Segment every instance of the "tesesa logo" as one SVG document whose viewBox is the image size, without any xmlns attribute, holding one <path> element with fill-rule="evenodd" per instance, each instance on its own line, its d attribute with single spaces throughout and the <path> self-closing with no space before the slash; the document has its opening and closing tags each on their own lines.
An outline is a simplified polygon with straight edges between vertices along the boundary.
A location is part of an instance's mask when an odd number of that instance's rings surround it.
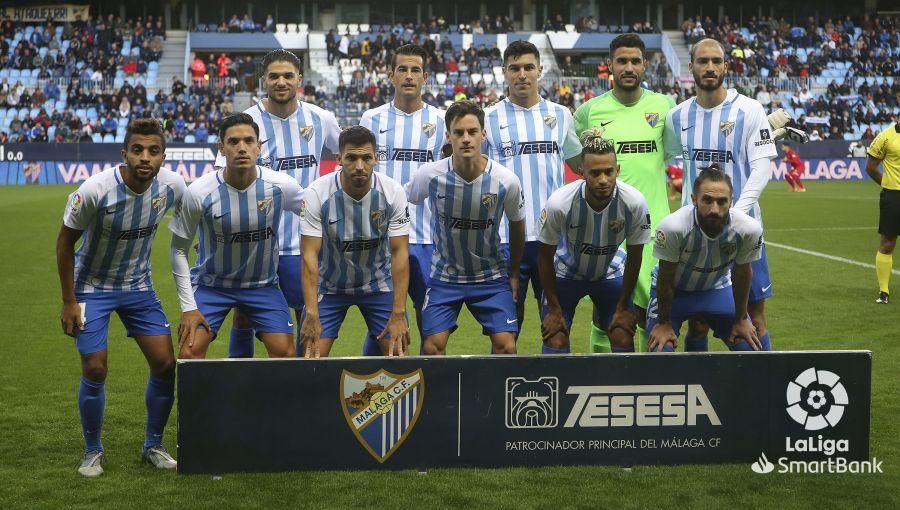
<svg viewBox="0 0 900 510">
<path fill-rule="evenodd" d="M 507 428 L 551 428 L 556 426 L 558 421 L 559 380 L 555 377 L 544 377 L 534 380 L 530 380 L 519 377 L 510 377 L 506 381 L 505 416 Z"/>
</svg>

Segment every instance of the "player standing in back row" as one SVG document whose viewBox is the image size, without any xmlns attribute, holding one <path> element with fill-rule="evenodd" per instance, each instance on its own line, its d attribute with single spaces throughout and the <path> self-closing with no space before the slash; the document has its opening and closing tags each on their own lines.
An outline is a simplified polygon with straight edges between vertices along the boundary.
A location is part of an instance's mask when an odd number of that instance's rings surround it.
<svg viewBox="0 0 900 510">
<path fill-rule="evenodd" d="M 154 119 L 136 119 L 128 125 L 122 152 L 124 164 L 90 177 L 70 196 L 57 242 L 57 260 L 63 297 L 61 320 L 64 333 L 75 338 L 75 345 L 81 357 L 82 377 L 77 395 L 86 452 L 77 471 L 85 477 L 101 476 L 105 459 L 101 436 L 105 403 L 105 382 L 107 375 L 107 338 L 110 315 L 115 311 L 125 326 L 127 335 L 133 337 L 147 360 L 150 370 L 146 391 L 147 422 L 143 459 L 159 468 L 175 470 L 176 462 L 162 446 L 162 434 L 174 402 L 175 362 L 169 323 L 153 288 L 150 270 L 150 252 L 160 222 L 168 210 L 179 205 L 186 188 L 183 178 L 168 170 L 161 169 L 165 151 L 165 137 L 161 124 Z M 82 242 L 76 253 L 73 247 L 82 236 Z"/>
<path fill-rule="evenodd" d="M 610 67 L 613 89 L 581 105 L 574 116 L 578 136 L 588 129 L 601 129 L 602 136 L 615 144 L 616 159 L 621 168 L 619 180 L 639 190 L 647 201 L 651 218 L 652 233 L 661 219 L 669 214 L 665 172 L 666 168 L 663 138 L 666 116 L 674 104 L 669 96 L 640 88 L 646 70 L 645 45 L 638 34 L 624 34 L 616 37 L 610 44 Z M 643 329 L 649 297 L 651 269 L 657 264 L 649 242 L 644 248 L 640 274 L 634 296 L 634 302 L 638 316 L 638 337 L 645 342 Z M 598 323 L 599 308 L 595 306 L 590 345 L 591 352 L 610 352 L 609 339 Z"/>
<path fill-rule="evenodd" d="M 314 105 L 297 99 L 297 94 L 302 84 L 302 62 L 289 50 L 278 49 L 270 52 L 263 58 L 262 64 L 266 95 L 262 101 L 246 110 L 259 127 L 261 148 L 258 165 L 289 175 L 303 188 L 308 187 L 318 176 L 324 148 L 337 154 L 340 129 L 333 114 Z M 279 286 L 290 308 L 294 309 L 298 324 L 303 306 L 301 279 L 300 218 L 292 212 L 285 211 L 277 234 L 281 252 L 278 267 Z M 253 357 L 253 344 L 254 332 L 247 317 L 239 309 L 235 311 L 229 346 L 229 357 Z M 223 168 L 226 162 L 221 150 L 216 161 L 216 167 Z"/>
<path fill-rule="evenodd" d="M 684 162 L 684 189 L 692 189 L 700 169 L 716 162 L 733 184 L 734 208 L 761 222 L 761 214 L 758 201 L 769 179 L 771 159 L 776 158 L 775 138 L 764 110 L 760 103 L 723 86 L 727 66 L 724 49 L 719 42 L 712 39 L 703 39 L 691 48 L 691 68 L 697 89 L 697 96 L 681 103 L 670 112 L 666 121 L 665 144 L 667 153 L 671 156 L 682 155 Z M 763 245 L 761 257 L 752 263 L 752 283 L 749 296 L 749 313 L 761 343 L 768 350 L 769 340 L 765 312 L 765 299 L 773 295 L 765 249 Z M 691 321 L 685 343 L 686 350 L 708 351 L 708 325 Z M 682 205 L 689 205 L 690 201 L 687 194 L 683 194 Z"/>
<path fill-rule="evenodd" d="M 427 78 L 425 68 L 427 53 L 421 47 L 414 45 L 403 45 L 393 53 L 389 75 L 395 94 L 391 102 L 363 113 L 360 125 L 369 129 L 376 136 L 377 171 L 404 185 L 411 181 L 422 165 L 442 158 L 441 149 L 445 139 L 444 111 L 424 103 L 422 99 L 422 88 Z M 427 202 L 421 206 L 409 205 L 410 219 L 409 246 L 409 295 L 412 299 L 421 336 L 421 311 L 428 282 L 433 244 L 430 207 Z M 365 355 L 380 355 L 382 351 L 374 338 L 367 336 L 363 350 Z"/>
<path fill-rule="evenodd" d="M 520 281 L 517 299 L 517 317 L 521 331 L 528 284 L 531 280 L 539 311 L 542 291 L 537 265 L 538 245 L 536 223 L 550 195 L 565 184 L 565 163 L 570 159 L 572 168 L 578 168 L 577 158 L 582 148 L 574 129 L 572 115 L 566 107 L 542 98 L 539 94 L 539 81 L 543 70 L 538 49 L 531 42 L 515 41 L 506 48 L 503 56 L 505 80 L 508 86 L 508 94 L 506 98 L 485 110 L 485 126 L 486 134 L 484 151 L 488 158 L 498 162 L 514 172 L 520 181 L 525 202 L 526 242 L 520 269 Z M 501 241 L 508 260 L 509 232 L 508 224 L 505 220 L 500 226 Z"/>
</svg>

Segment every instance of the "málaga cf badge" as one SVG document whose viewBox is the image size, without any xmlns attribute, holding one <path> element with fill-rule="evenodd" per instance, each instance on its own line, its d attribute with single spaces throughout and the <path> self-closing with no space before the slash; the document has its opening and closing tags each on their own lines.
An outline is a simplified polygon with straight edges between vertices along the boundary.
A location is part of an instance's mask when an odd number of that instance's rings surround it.
<svg viewBox="0 0 900 510">
<path fill-rule="evenodd" d="M 422 407 L 424 395 L 424 377 L 421 369 L 407 374 L 393 374 L 382 369 L 374 373 L 366 375 L 358 375 L 344 370 L 341 377 L 340 392 L 341 403 L 344 415 L 351 430 L 362 445 L 376 459 L 382 464 L 396 451 L 409 435 L 416 422 Z"/>
</svg>

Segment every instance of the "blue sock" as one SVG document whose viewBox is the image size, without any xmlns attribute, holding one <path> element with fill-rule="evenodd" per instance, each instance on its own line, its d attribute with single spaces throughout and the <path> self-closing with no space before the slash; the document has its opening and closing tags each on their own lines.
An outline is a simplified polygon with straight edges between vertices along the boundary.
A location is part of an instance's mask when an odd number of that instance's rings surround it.
<svg viewBox="0 0 900 510">
<path fill-rule="evenodd" d="M 662 351 L 663 352 L 675 352 L 675 350 L 673 346 L 669 343 L 667 343 L 663 346 Z"/>
<path fill-rule="evenodd" d="M 611 345 L 611 352 L 615 353 L 619 353 L 634 352 L 634 346 L 633 346 L 629 348 L 622 347 L 618 347 L 614 345 Z"/>
<path fill-rule="evenodd" d="M 732 351 L 753 351 L 753 349 L 747 341 L 744 340 L 728 348 Z"/>
<path fill-rule="evenodd" d="M 766 333 L 766 334 L 759 338 L 760 342 L 762 345 L 762 350 L 765 351 L 771 351 L 771 345 L 770 338 L 768 333 Z"/>
<path fill-rule="evenodd" d="M 97 382 L 89 380 L 82 376 L 78 394 L 78 402 L 85 444 L 85 452 L 94 451 L 103 451 L 101 435 L 105 403 L 105 382 Z"/>
<path fill-rule="evenodd" d="M 545 344 L 542 347 L 542 354 L 566 354 L 571 352 L 569 347 L 564 348 L 560 349 L 550 347 Z"/>
<path fill-rule="evenodd" d="M 363 356 L 382 356 L 382 352 L 377 340 L 371 335 L 367 335 L 364 342 L 363 347 Z"/>
<path fill-rule="evenodd" d="M 147 414 L 146 436 L 144 445 L 144 449 L 154 446 L 158 446 L 162 444 L 163 431 L 169 417 L 170 412 L 174 402 L 174 393 L 175 381 L 174 376 L 170 379 L 163 379 L 150 375 L 146 388 L 145 399 Z"/>
<path fill-rule="evenodd" d="M 708 337 L 697 338 L 685 337 L 685 352 L 706 352 L 709 350 L 708 345 Z"/>
<path fill-rule="evenodd" d="M 239 329 L 232 327 L 230 334 L 230 339 L 228 353 L 228 357 L 233 358 L 252 358 L 254 355 L 254 347 L 253 343 L 254 335 L 254 330 L 251 328 L 243 329 Z"/>
</svg>

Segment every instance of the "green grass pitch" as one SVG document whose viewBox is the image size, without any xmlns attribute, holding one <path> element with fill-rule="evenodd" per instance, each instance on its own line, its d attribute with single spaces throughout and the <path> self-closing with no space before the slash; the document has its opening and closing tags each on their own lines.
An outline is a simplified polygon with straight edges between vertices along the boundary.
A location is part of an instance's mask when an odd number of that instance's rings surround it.
<svg viewBox="0 0 900 510">
<path fill-rule="evenodd" d="M 773 343 L 778 350 L 867 349 L 874 351 L 870 454 L 884 461 L 884 475 L 757 475 L 746 465 L 667 467 L 552 467 L 537 469 L 437 469 L 426 472 L 309 472 L 274 474 L 227 474 L 220 478 L 162 473 L 140 463 L 139 455 L 144 433 L 146 363 L 117 320 L 112 320 L 104 438 L 109 464 L 101 479 L 85 480 L 74 472 L 83 447 L 75 398 L 80 374 L 77 351 L 59 328 L 60 297 L 55 262 L 55 239 L 70 186 L 0 187 L 0 216 L 6 225 L 0 249 L 3 271 L 0 310 L 2 321 L 0 388 L 0 507 L 74 508 L 163 506 L 238 508 L 285 506 L 344 508 L 353 506 L 507 508 L 664 508 L 764 507 L 829 508 L 835 507 L 900 508 L 900 406 L 896 397 L 900 394 L 900 300 L 887 306 L 874 305 L 877 288 L 873 269 L 789 250 L 786 245 L 872 265 L 877 244 L 877 186 L 870 182 L 808 183 L 808 194 L 788 193 L 784 182 L 771 182 L 762 200 L 768 242 L 768 253 L 776 294 L 767 304 Z M 173 326 L 178 321 L 177 302 L 168 262 L 169 230 L 160 228 L 154 251 L 154 282 Z M 488 353 L 489 343 L 465 311 L 460 330 L 450 338 L 450 354 Z M 358 354 L 363 322 L 355 311 L 348 316 L 334 355 Z M 539 324 L 531 301 L 519 351 L 532 354 L 539 351 Z M 589 311 L 586 302 L 579 310 L 574 329 L 573 352 L 586 351 Z M 226 341 L 213 342 L 209 357 L 225 357 Z M 174 453 L 174 411 L 164 442 Z M 900 275 L 893 275 L 894 296 L 900 296 Z M 722 350 L 720 342 L 710 340 L 714 349 Z"/>
</svg>

